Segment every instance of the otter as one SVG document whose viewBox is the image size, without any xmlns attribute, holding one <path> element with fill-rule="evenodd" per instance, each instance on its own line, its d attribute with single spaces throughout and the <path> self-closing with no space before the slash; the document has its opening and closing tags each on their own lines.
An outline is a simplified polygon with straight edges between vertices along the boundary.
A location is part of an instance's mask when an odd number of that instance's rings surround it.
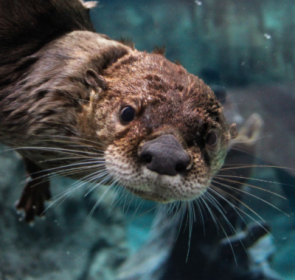
<svg viewBox="0 0 295 280">
<path fill-rule="evenodd" d="M 95 6 L 95 2 L 86 2 L 75 0 L 26 0 L 17 1 L 1 0 L 0 8 L 0 142 L 14 149 L 23 157 L 29 177 L 21 197 L 15 206 L 20 210 L 24 210 L 26 221 L 32 221 L 34 217 L 44 215 L 44 202 L 50 198 L 49 181 L 45 180 L 47 175 L 54 173 L 99 184 L 120 185 L 136 196 L 162 203 L 193 200 L 202 195 L 209 188 L 212 177 L 217 173 L 223 164 L 230 139 L 237 136 L 235 124 L 228 125 L 223 114 L 223 108 L 212 91 L 202 80 L 186 71 L 180 64 L 170 62 L 165 58 L 161 49 L 157 49 L 152 53 L 137 51 L 131 42 L 111 40 L 108 36 L 96 32 L 89 17 L 89 9 Z"/>
</svg>

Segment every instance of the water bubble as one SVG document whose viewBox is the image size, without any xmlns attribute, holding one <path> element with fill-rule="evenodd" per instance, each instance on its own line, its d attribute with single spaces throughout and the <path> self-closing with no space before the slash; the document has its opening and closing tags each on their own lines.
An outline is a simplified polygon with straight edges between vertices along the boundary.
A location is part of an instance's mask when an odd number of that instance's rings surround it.
<svg viewBox="0 0 295 280">
<path fill-rule="evenodd" d="M 267 39 L 271 39 L 271 35 L 267 33 L 264 33 L 264 37 Z"/>
<path fill-rule="evenodd" d="M 197 0 L 195 0 L 195 3 L 200 6 L 202 5 L 202 2 Z"/>
</svg>

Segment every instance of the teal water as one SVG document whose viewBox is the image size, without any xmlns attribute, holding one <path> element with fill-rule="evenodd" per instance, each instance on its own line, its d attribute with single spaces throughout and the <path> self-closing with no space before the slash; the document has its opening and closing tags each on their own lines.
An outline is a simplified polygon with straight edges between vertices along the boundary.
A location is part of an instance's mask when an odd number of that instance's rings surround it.
<svg viewBox="0 0 295 280">
<path fill-rule="evenodd" d="M 295 4 L 294 0 L 238 0 L 209 0 L 205 1 L 183 0 L 139 0 L 135 1 L 101 0 L 95 9 L 90 12 L 96 30 L 114 39 L 131 38 L 138 50 L 151 52 L 155 46 L 166 46 L 166 57 L 172 61 L 178 61 L 190 72 L 202 78 L 210 87 L 225 88 L 227 97 L 224 107 L 229 120 L 237 123 L 239 129 L 243 128 L 253 113 L 259 114 L 261 126 L 253 147 L 250 140 L 239 143 L 234 148 L 240 151 L 234 164 L 246 165 L 248 161 L 245 155 L 253 158 L 252 165 L 240 203 L 240 216 L 232 218 L 237 214 L 228 208 L 217 223 L 205 206 L 199 207 L 191 235 L 185 215 L 181 224 L 177 216 L 171 225 L 154 203 L 128 197 L 123 201 L 118 200 L 116 191 L 108 193 L 94 213 L 89 216 L 96 202 L 105 192 L 104 187 L 84 197 L 86 191 L 82 190 L 49 208 L 46 215 L 46 221 L 37 220 L 33 227 L 26 226 L 15 213 L 14 204 L 20 193 L 20 188 L 12 190 L 10 186 L 23 185 L 25 180 L 25 170 L 20 158 L 13 152 L 1 146 L 0 163 L 0 280 L 45 280 L 49 279 L 94 280 L 132 279 L 153 280 L 204 280 L 283 279 L 290 280 L 295 278 L 295 107 Z M 218 254 L 222 244 L 226 244 L 230 238 L 247 231 L 244 221 L 250 226 L 256 223 L 260 229 L 266 226 L 269 231 L 248 246 L 233 242 L 228 251 Z M 52 182 L 54 196 L 76 183 L 64 178 L 55 178 Z M 229 229 L 224 231 L 216 223 L 222 225 L 227 216 L 236 232 Z M 237 171 L 230 176 L 243 176 Z M 256 228 L 249 235 L 254 237 Z M 154 222 L 160 215 L 160 222 Z M 163 214 L 169 218 L 170 212 Z M 249 139 L 254 135 L 248 134 Z"/>
</svg>

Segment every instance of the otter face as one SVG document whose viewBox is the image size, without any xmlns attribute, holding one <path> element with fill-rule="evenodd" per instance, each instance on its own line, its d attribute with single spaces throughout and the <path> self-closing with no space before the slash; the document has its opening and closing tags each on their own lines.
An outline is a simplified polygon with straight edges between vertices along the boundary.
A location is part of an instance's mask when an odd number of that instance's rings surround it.
<svg viewBox="0 0 295 280">
<path fill-rule="evenodd" d="M 195 76 L 190 74 L 181 66 L 171 63 L 161 55 L 133 51 L 132 53 L 120 59 L 102 73 L 108 86 L 97 103 L 95 111 L 95 118 L 98 125 L 96 135 L 105 146 L 105 162 L 108 173 L 123 186 L 132 193 L 146 199 L 164 203 L 176 201 L 192 200 L 203 194 L 210 185 L 212 176 L 221 168 L 224 160 L 228 143 L 231 137 L 230 129 L 223 116 L 221 106 L 208 86 Z"/>
<path fill-rule="evenodd" d="M 74 147 L 85 156 L 84 160 L 99 152 L 93 160 L 100 158 L 98 169 L 109 174 L 114 180 L 134 194 L 143 198 L 165 203 L 180 200 L 192 200 L 203 194 L 210 185 L 212 177 L 222 166 L 231 134 L 223 116 L 222 108 L 210 88 L 194 75 L 188 73 L 182 66 L 169 62 L 163 55 L 140 52 L 94 33 L 78 31 L 69 34 L 53 42 L 37 54 L 37 61 L 31 71 L 29 82 L 26 86 L 30 97 L 22 116 L 35 115 L 26 124 L 31 136 L 27 140 L 28 146 L 33 145 L 39 147 L 50 146 L 48 153 L 31 153 L 25 156 L 38 163 L 43 169 L 53 168 L 60 171 L 73 164 L 80 167 L 79 173 L 60 173 L 82 180 L 97 168 L 90 165 L 83 169 L 84 163 L 77 162 L 82 158 L 66 159 L 61 156 L 63 161 L 51 161 L 47 158 L 55 158 L 56 154 L 50 154 L 57 145 L 57 151 L 63 147 L 71 151 Z M 43 141 L 44 137 L 31 137 L 37 135 L 66 137 L 67 141 Z M 40 84 L 40 71 L 45 78 Z M 28 96 L 22 93 L 18 98 Z M 94 142 L 97 147 L 91 147 Z M 12 118 L 8 123 L 16 120 Z M 62 53 L 64 58 L 60 59 Z"/>
</svg>

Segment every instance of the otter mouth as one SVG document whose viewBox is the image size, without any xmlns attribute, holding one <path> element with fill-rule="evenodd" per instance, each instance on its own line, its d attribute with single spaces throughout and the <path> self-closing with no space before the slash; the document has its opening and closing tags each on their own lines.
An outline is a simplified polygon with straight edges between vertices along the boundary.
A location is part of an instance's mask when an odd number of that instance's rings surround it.
<svg viewBox="0 0 295 280">
<path fill-rule="evenodd" d="M 127 190 L 131 193 L 144 199 L 160 203 L 164 203 L 163 204 L 171 202 L 170 200 L 163 196 L 157 193 L 153 192 L 149 192 L 135 189 L 130 187 L 126 187 Z"/>
</svg>

